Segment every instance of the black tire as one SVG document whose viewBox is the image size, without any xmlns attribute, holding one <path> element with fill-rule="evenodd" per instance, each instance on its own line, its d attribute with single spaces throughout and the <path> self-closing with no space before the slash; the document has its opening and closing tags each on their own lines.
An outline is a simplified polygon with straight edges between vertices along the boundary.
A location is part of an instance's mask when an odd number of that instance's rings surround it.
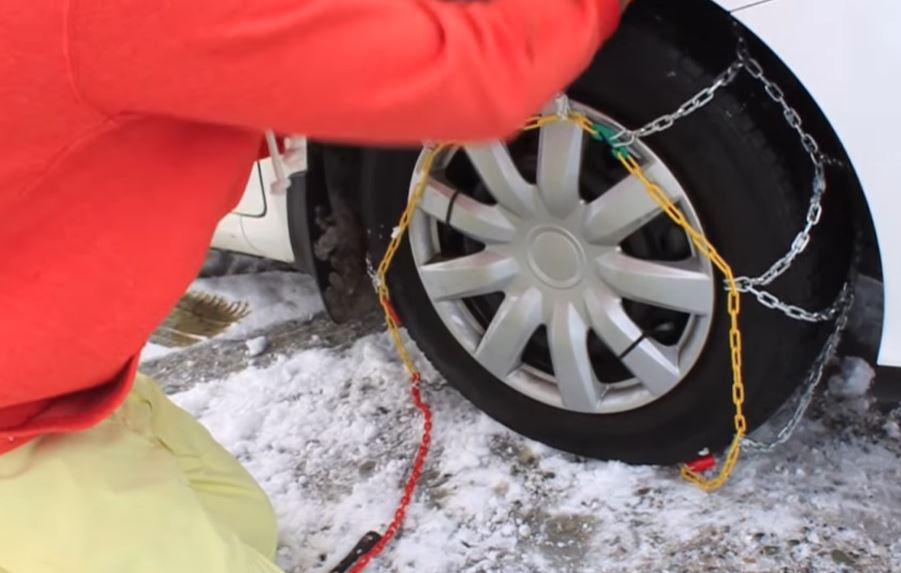
<svg viewBox="0 0 901 573">
<path fill-rule="evenodd" d="M 686 378 L 670 393 L 643 408 L 619 414 L 587 415 L 560 410 L 526 397 L 485 371 L 459 344 L 437 316 L 418 278 L 407 242 L 394 262 L 390 278 L 393 298 L 407 329 L 440 372 L 471 402 L 507 427 L 551 446 L 584 456 L 638 463 L 674 463 L 693 458 L 703 447 L 716 451 L 727 445 L 733 434 L 730 367 L 724 292 L 719 294 L 711 334 L 701 357 Z M 757 275 L 785 252 L 803 220 L 810 187 L 793 184 L 781 150 L 758 129 L 762 118 L 741 105 L 741 87 L 719 95 L 712 104 L 646 143 L 664 160 L 685 188 L 710 239 L 739 274 Z M 713 77 L 669 38 L 664 23 L 628 18 L 614 38 L 569 91 L 571 97 L 633 127 L 679 106 L 687 98 L 711 83 Z M 832 326 L 795 322 L 744 297 L 741 324 L 744 337 L 745 410 L 752 428 L 766 420 L 783 403 L 802 380 Z M 820 229 L 808 250 L 776 284 L 776 293 L 811 310 L 830 305 L 848 271 L 847 235 L 841 223 L 827 230 Z M 419 151 L 371 151 L 364 165 L 364 205 L 373 260 L 379 260 L 406 201 L 412 169 Z M 787 136 L 778 146 L 798 146 L 796 139 Z"/>
</svg>

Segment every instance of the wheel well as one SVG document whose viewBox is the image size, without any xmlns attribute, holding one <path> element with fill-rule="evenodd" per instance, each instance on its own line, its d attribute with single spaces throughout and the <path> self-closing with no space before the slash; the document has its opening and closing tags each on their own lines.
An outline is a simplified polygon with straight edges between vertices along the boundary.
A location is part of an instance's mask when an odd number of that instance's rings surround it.
<svg viewBox="0 0 901 573">
<path fill-rule="evenodd" d="M 741 37 L 748 43 L 751 53 L 763 66 L 768 76 L 782 88 L 789 103 L 800 113 L 805 127 L 816 139 L 826 154 L 837 162 L 828 172 L 829 194 L 841 193 L 839 209 L 851 214 L 849 222 L 860 232 L 862 251 L 859 265 L 862 272 L 875 278 L 882 279 L 882 265 L 873 219 L 861 184 L 843 144 L 819 105 L 796 76 L 778 56 L 751 31 L 711 0 L 643 0 L 630 9 L 626 17 L 646 20 L 658 24 L 662 33 L 672 34 L 711 75 L 718 74 L 734 61 L 737 42 Z M 736 82 L 736 89 L 746 88 L 741 100 L 760 122 L 763 132 L 793 165 L 804 165 L 803 169 L 794 170 L 799 188 L 810 188 L 809 161 L 801 145 L 785 145 L 779 143 L 799 141 L 789 129 L 780 111 L 761 89 L 747 89 L 753 80 L 746 77 Z"/>
<path fill-rule="evenodd" d="M 351 146 L 311 142 L 308 146 L 308 167 L 305 178 L 303 208 L 292 210 L 292 217 L 305 217 L 304 225 L 296 225 L 307 235 L 303 237 L 292 236 L 295 252 L 306 252 L 308 261 L 302 270 L 313 275 L 320 289 L 326 310 L 332 319 L 339 323 L 347 322 L 377 307 L 366 263 L 367 245 L 360 210 L 362 160 L 364 149 Z"/>
</svg>

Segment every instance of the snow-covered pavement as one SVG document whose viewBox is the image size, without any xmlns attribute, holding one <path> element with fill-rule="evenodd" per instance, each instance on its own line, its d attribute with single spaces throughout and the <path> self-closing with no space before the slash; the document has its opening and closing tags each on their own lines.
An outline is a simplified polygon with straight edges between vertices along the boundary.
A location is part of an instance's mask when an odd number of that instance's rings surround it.
<svg viewBox="0 0 901 573">
<path fill-rule="evenodd" d="M 653 572 L 900 571 L 901 559 L 901 410 L 875 402 L 866 392 L 874 371 L 861 359 L 844 357 L 793 439 L 774 454 L 744 457 L 733 479 L 718 493 L 706 494 L 679 480 L 674 468 L 635 467 L 576 458 L 518 436 L 477 411 L 448 386 L 417 353 L 427 377 L 426 394 L 435 411 L 434 441 L 424 478 L 399 539 L 369 568 L 376 572 Z M 418 439 L 421 421 L 407 399 L 406 377 L 382 328 L 371 319 L 337 328 L 323 317 L 311 280 L 298 274 L 273 271 L 199 280 L 196 287 L 249 301 L 253 313 L 218 339 L 177 353 L 148 348 L 144 369 L 158 377 L 177 402 L 195 415 L 241 460 L 271 496 L 282 524 L 279 563 L 288 573 L 329 570 L 367 530 L 382 530 L 392 515 Z"/>
</svg>

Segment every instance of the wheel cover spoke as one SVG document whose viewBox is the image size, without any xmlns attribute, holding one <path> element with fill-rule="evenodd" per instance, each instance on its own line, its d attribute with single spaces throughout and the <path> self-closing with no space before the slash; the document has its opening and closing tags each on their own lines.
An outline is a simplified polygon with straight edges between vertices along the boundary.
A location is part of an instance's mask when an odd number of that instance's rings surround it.
<svg viewBox="0 0 901 573">
<path fill-rule="evenodd" d="M 475 352 L 475 356 L 485 368 L 500 378 L 504 378 L 514 370 L 522 362 L 522 353 L 528 341 L 541 324 L 543 297 L 538 289 L 530 289 L 522 294 L 508 295 L 500 307 Z"/>
<path fill-rule="evenodd" d="M 642 331 L 627 314 L 619 301 L 611 294 L 603 294 L 595 292 L 585 292 L 585 302 L 592 329 L 607 346 L 613 351 L 640 382 L 652 393 L 658 396 L 662 395 L 674 387 L 680 379 L 680 372 L 675 354 L 644 335 Z"/>
<path fill-rule="evenodd" d="M 523 217 L 533 214 L 536 191 L 535 186 L 527 182 L 517 168 L 506 145 L 500 142 L 467 146 L 465 150 L 480 176 L 491 194 L 500 205 L 514 213 Z"/>
<path fill-rule="evenodd" d="M 709 274 L 704 273 L 696 260 L 679 263 L 649 261 L 628 256 L 619 252 L 614 251 L 597 259 L 597 268 L 601 278 L 624 298 L 656 306 L 699 315 L 707 315 L 712 312 L 714 301 L 714 293 Z"/>
<path fill-rule="evenodd" d="M 585 133 L 581 126 L 569 121 L 558 121 L 541 127 L 538 160 L 538 186 L 542 199 L 550 213 L 560 218 L 565 218 L 580 205 L 579 185 L 584 147 Z"/>
<path fill-rule="evenodd" d="M 512 257 L 501 255 L 489 250 L 475 254 L 447 261 L 428 264 L 420 267 L 420 277 L 429 296 L 436 301 L 454 300 L 498 292 L 503 292 L 518 273 L 519 265 Z"/>
<path fill-rule="evenodd" d="M 645 191 L 641 182 L 636 177 L 629 175 L 587 206 L 583 223 L 586 240 L 596 244 L 617 245 L 661 213 L 660 207 Z M 644 168 L 647 175 L 661 186 L 672 200 L 678 200 L 679 184 L 662 163 L 656 161 Z"/>
<path fill-rule="evenodd" d="M 682 375 L 677 364 L 674 349 L 665 347 L 654 341 L 646 338 L 620 359 L 626 366 L 649 391 L 656 396 L 664 395 L 677 385 Z"/>
<path fill-rule="evenodd" d="M 574 305 L 563 303 L 555 307 L 549 330 L 549 342 L 554 371 L 563 404 L 570 410 L 588 413 L 596 412 L 604 393 L 600 385 L 596 382 L 587 346 L 587 326 Z"/>
<path fill-rule="evenodd" d="M 453 228 L 472 238 L 488 244 L 507 243 L 514 238 L 517 228 L 498 206 L 484 204 L 464 194 L 455 194 L 455 190 L 448 185 L 431 177 L 419 207 L 431 216 L 448 224 Z"/>
<path fill-rule="evenodd" d="M 627 314 L 622 306 L 622 302 L 614 294 L 601 289 L 594 289 L 583 292 L 585 306 L 588 317 L 588 323 L 597 336 L 603 341 L 612 352 L 618 356 L 623 355 L 634 343 L 642 338 L 643 334 L 641 330 Z"/>
</svg>

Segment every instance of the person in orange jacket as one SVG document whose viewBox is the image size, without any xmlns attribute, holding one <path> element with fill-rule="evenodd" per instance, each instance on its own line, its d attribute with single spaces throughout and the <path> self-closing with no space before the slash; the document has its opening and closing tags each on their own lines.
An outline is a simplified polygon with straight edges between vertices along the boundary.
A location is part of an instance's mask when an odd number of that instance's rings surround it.
<svg viewBox="0 0 901 573">
<path fill-rule="evenodd" d="M 424 140 L 476 140 L 508 136 L 586 67 L 595 52 L 614 31 L 628 0 L 494 0 L 479 2 L 408 0 L 6 0 L 0 4 L 0 213 L 0 399 L 0 570 L 6 573 L 274 571 L 275 527 L 271 508 L 252 478 L 188 415 L 171 404 L 153 383 L 136 374 L 140 349 L 197 274 L 218 221 L 236 205 L 266 129 L 366 145 L 415 144 Z"/>
</svg>

